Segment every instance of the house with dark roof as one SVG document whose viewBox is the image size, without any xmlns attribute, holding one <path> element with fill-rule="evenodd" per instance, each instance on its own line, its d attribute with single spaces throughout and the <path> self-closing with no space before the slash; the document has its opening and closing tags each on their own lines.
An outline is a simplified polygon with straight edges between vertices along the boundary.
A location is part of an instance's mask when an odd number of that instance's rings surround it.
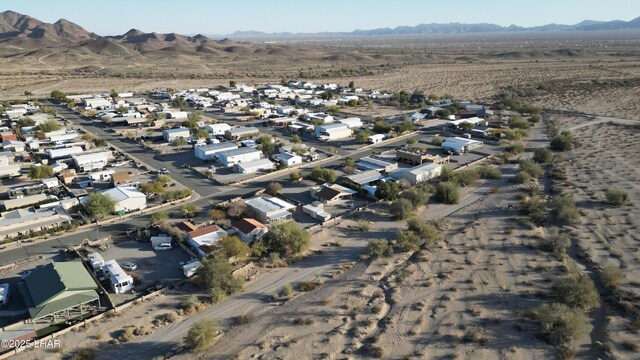
<svg viewBox="0 0 640 360">
<path fill-rule="evenodd" d="M 72 319 L 81 317 L 88 312 L 95 311 L 100 306 L 99 297 L 97 292 L 98 286 L 82 263 L 78 261 L 71 261 L 67 262 L 53 262 L 42 267 L 37 268 L 25 277 L 23 281 L 18 283 L 19 288 L 34 324 L 55 324 Z"/>
<path fill-rule="evenodd" d="M 232 226 L 236 231 L 236 233 L 240 239 L 248 243 L 251 243 L 257 240 L 266 233 L 268 232 L 268 226 L 252 218 L 243 218 L 239 220 L 234 222 Z"/>
<path fill-rule="evenodd" d="M 320 186 L 316 186 L 311 188 L 311 197 L 325 204 L 329 204 L 346 198 L 350 198 L 358 192 L 343 186 L 336 184 L 332 184 L 326 183 Z"/>
<path fill-rule="evenodd" d="M 187 233 L 186 241 L 191 247 L 195 249 L 197 254 L 201 257 L 205 257 L 207 254 L 213 250 L 213 247 L 222 236 L 228 234 L 224 230 L 220 228 L 215 225 L 211 225 L 205 227 L 194 230 Z"/>
</svg>

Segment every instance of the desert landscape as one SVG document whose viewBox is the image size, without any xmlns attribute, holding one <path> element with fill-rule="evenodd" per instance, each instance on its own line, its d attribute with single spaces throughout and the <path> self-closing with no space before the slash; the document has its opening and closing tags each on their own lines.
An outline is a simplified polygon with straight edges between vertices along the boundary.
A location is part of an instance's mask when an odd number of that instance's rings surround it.
<svg viewBox="0 0 640 360">
<path fill-rule="evenodd" d="M 640 163 L 640 41 L 637 29 L 578 32 L 532 32 L 369 36 L 285 37 L 266 42 L 264 36 L 215 39 L 202 35 L 163 34 L 132 29 L 118 36 L 100 36 L 64 19 L 51 24 L 7 10 L 0 18 L 0 99 L 45 99 L 56 89 L 67 95 L 110 91 L 148 93 L 156 89 L 216 88 L 237 83 L 259 86 L 296 80 L 347 85 L 389 93 L 403 92 L 464 100 L 497 110 L 496 120 L 505 132 L 486 140 L 493 148 L 477 159 L 455 161 L 460 168 L 444 172 L 427 184 L 397 183 L 398 193 L 343 217 L 323 223 L 311 236 L 309 247 L 289 258 L 260 256 L 229 276 L 245 279 L 244 292 L 232 291 L 215 300 L 189 280 L 155 297 L 136 302 L 119 313 L 113 312 L 59 337 L 70 346 L 60 350 L 35 349 L 15 354 L 15 359 L 78 359 L 82 349 L 94 349 L 92 358 L 130 358 L 223 359 L 616 359 L 631 360 L 640 357 Z M 373 117 L 401 118 L 422 107 L 370 103 L 342 109 L 350 115 Z M 184 344 L 191 331 L 187 323 L 216 318 L 215 332 L 204 350 Z M 413 129 L 389 146 L 388 152 L 421 142 L 410 133 L 423 131 L 422 146 L 435 146 L 442 129 L 423 121 L 424 129 Z M 347 149 L 326 148 L 327 162 L 339 162 L 341 154 L 374 156 L 377 149 L 361 143 Z M 448 203 L 440 198 L 444 182 L 460 188 L 459 199 Z M 531 106 L 536 112 L 509 110 L 507 104 Z M 411 204 L 410 210 L 398 210 L 400 200 Z"/>
</svg>

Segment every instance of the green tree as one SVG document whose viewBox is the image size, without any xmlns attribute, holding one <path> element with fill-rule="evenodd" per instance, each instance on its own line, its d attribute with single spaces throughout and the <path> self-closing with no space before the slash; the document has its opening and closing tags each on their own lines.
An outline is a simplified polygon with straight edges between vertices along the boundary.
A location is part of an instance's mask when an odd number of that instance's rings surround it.
<svg viewBox="0 0 640 360">
<path fill-rule="evenodd" d="M 32 97 L 34 94 L 30 91 L 24 91 L 24 95 L 28 97 Z"/>
<path fill-rule="evenodd" d="M 554 303 L 552 304 L 544 304 L 534 308 L 531 312 L 532 316 L 538 324 L 541 333 L 551 344 L 558 345 L 567 345 L 587 332 L 588 326 L 588 319 L 582 311 L 571 308 L 564 304 Z"/>
<path fill-rule="evenodd" d="M 400 191 L 399 187 L 397 183 L 392 181 L 387 181 L 379 184 L 377 187 L 375 194 L 376 198 L 383 200 L 392 201 L 397 198 Z"/>
<path fill-rule="evenodd" d="M 466 121 L 463 121 L 459 126 L 462 130 L 467 131 L 468 131 L 472 130 L 475 126 L 474 124 Z"/>
<path fill-rule="evenodd" d="M 390 256 L 393 252 L 393 251 L 387 240 L 383 239 L 370 239 L 367 245 L 367 249 L 368 255 L 372 258 L 377 259 L 377 258 Z"/>
<path fill-rule="evenodd" d="M 160 210 L 151 215 L 150 220 L 152 224 L 159 224 L 167 222 L 169 219 L 169 215 L 168 211 L 164 210 Z"/>
<path fill-rule="evenodd" d="M 561 151 L 568 151 L 573 149 L 575 145 L 575 141 L 570 131 L 563 131 L 552 139 L 550 146 L 552 150 Z"/>
<path fill-rule="evenodd" d="M 370 136 L 374 133 L 368 130 L 362 130 L 358 132 L 355 137 L 355 141 L 358 143 L 367 143 Z"/>
<path fill-rule="evenodd" d="M 98 220 L 102 219 L 107 216 L 115 212 L 115 201 L 107 195 L 102 194 L 98 192 L 94 192 L 89 195 L 84 206 L 87 212 L 93 219 Z"/>
<path fill-rule="evenodd" d="M 432 139 L 431 143 L 436 146 L 440 146 L 444 141 L 444 138 L 440 136 L 434 136 Z"/>
<path fill-rule="evenodd" d="M 391 126 L 387 123 L 383 121 L 376 121 L 373 127 L 373 131 L 378 134 L 385 134 L 390 132 L 391 130 Z"/>
<path fill-rule="evenodd" d="M 415 208 L 410 200 L 404 198 L 400 198 L 395 200 L 390 204 L 389 209 L 390 214 L 392 215 L 394 219 L 402 220 L 410 217 L 413 212 Z"/>
<path fill-rule="evenodd" d="M 407 220 L 407 226 L 408 230 L 413 232 L 419 236 L 421 240 L 421 245 L 431 246 L 445 239 L 442 233 L 433 222 L 429 222 L 421 218 L 414 217 Z"/>
<path fill-rule="evenodd" d="M 41 165 L 39 166 L 32 166 L 29 170 L 29 177 L 32 179 L 44 179 L 53 177 L 54 173 L 52 168 L 50 166 L 46 165 Z"/>
<path fill-rule="evenodd" d="M 275 196 L 281 193 L 282 191 L 282 186 L 277 182 L 272 182 L 268 184 L 265 191 L 271 195 Z"/>
<path fill-rule="evenodd" d="M 61 127 L 57 121 L 53 120 L 47 120 L 37 125 L 36 130 L 38 130 L 46 133 L 48 132 L 57 131 L 61 129 Z"/>
<path fill-rule="evenodd" d="M 575 274 L 573 275 L 565 276 L 555 281 L 553 288 L 554 295 L 558 301 L 563 303 L 572 308 L 588 311 L 598 306 L 599 304 L 599 294 L 592 280 L 587 275 L 581 275 Z"/>
<path fill-rule="evenodd" d="M 224 210 L 216 208 L 209 210 L 208 214 L 208 218 L 214 221 L 225 219 L 227 215 L 226 214 Z"/>
<path fill-rule="evenodd" d="M 302 141 L 299 135 L 296 134 L 291 137 L 291 143 L 298 144 L 302 143 Z"/>
<path fill-rule="evenodd" d="M 266 247 L 268 251 L 272 253 L 274 252 L 285 256 L 298 254 L 305 250 L 309 246 L 310 235 L 308 231 L 300 226 L 297 222 L 287 222 L 285 223 L 278 223 L 272 226 L 270 230 L 260 240 Z"/>
<path fill-rule="evenodd" d="M 129 107 L 121 106 L 116 109 L 116 111 L 119 115 L 120 114 L 128 113 L 129 109 L 127 108 Z"/>
<path fill-rule="evenodd" d="M 449 181 L 439 183 L 436 187 L 435 199 L 440 202 L 446 204 L 457 204 L 460 198 L 458 186 L 456 183 Z"/>
<path fill-rule="evenodd" d="M 355 84 L 354 81 L 350 81 L 348 85 L 349 88 L 353 89 L 355 88 Z"/>
<path fill-rule="evenodd" d="M 93 139 L 95 146 L 100 147 L 106 147 L 108 144 L 106 140 L 102 138 L 97 138 Z"/>
<path fill-rule="evenodd" d="M 110 97 L 113 99 L 117 98 L 119 96 L 118 92 L 113 89 L 112 89 L 110 93 Z"/>
<path fill-rule="evenodd" d="M 187 203 L 180 206 L 180 210 L 183 215 L 184 216 L 188 218 L 196 216 L 202 209 L 202 208 L 192 203 Z"/>
<path fill-rule="evenodd" d="M 218 326 L 215 320 L 206 318 L 198 321 L 190 328 L 184 341 L 187 347 L 198 352 L 203 352 L 213 346 L 218 330 Z"/>
<path fill-rule="evenodd" d="M 401 134 L 406 132 L 410 132 L 415 130 L 415 126 L 414 125 L 410 120 L 406 119 L 405 119 L 400 123 L 396 126 L 396 128 L 397 132 Z"/>
<path fill-rule="evenodd" d="M 188 145 L 188 141 L 186 139 L 182 138 L 178 138 L 170 142 L 170 145 L 175 147 L 179 147 Z"/>
<path fill-rule="evenodd" d="M 210 133 L 207 130 L 203 129 L 198 129 L 196 132 L 196 137 L 200 139 L 206 139 L 210 137 Z"/>
<path fill-rule="evenodd" d="M 229 263 L 228 259 L 216 253 L 212 253 L 205 258 L 201 260 L 202 266 L 198 268 L 196 272 L 197 276 L 195 282 L 203 289 L 211 294 L 217 294 L 219 300 L 222 295 L 228 295 L 236 293 L 242 290 L 245 281 L 240 277 L 236 277 L 232 274 L 233 268 Z"/>
<path fill-rule="evenodd" d="M 290 177 L 291 181 L 296 182 L 300 181 L 300 180 L 302 177 L 301 172 L 298 170 L 293 170 L 292 172 L 291 170 Z"/>
<path fill-rule="evenodd" d="M 36 125 L 36 122 L 29 117 L 22 117 L 17 121 L 17 125 L 22 128 L 23 127 L 31 127 Z"/>
<path fill-rule="evenodd" d="M 65 98 L 66 100 L 66 95 L 62 92 L 58 90 L 53 90 L 50 95 L 53 99 L 59 102 L 64 102 Z"/>
<path fill-rule="evenodd" d="M 317 180 L 328 182 L 333 182 L 337 179 L 337 175 L 334 170 L 324 168 L 316 167 L 314 168 L 313 168 L 310 174 L 310 177 Z"/>
<path fill-rule="evenodd" d="M 188 110 L 189 106 L 185 99 L 181 97 L 176 97 L 172 102 L 172 107 L 177 108 L 178 108 L 182 111 L 184 111 Z"/>
<path fill-rule="evenodd" d="M 256 141 L 259 145 L 260 150 L 267 156 L 271 154 L 276 150 L 276 146 L 273 139 L 270 135 L 266 134 L 262 134 Z"/>
<path fill-rule="evenodd" d="M 250 247 L 246 243 L 236 236 L 225 235 L 217 242 L 220 247 L 220 251 L 225 257 L 229 259 L 233 257 L 240 259 L 245 258 L 251 251 Z"/>
<path fill-rule="evenodd" d="M 354 158 L 347 156 L 344 160 L 343 166 L 355 166 L 356 162 Z"/>
<path fill-rule="evenodd" d="M 550 163 L 552 160 L 553 155 L 552 154 L 551 150 L 547 148 L 540 148 L 536 149 L 533 156 L 533 160 L 537 163 L 544 164 Z"/>
<path fill-rule="evenodd" d="M 232 80 L 230 80 L 229 83 L 229 87 L 234 88 L 236 87 L 236 81 Z"/>
</svg>

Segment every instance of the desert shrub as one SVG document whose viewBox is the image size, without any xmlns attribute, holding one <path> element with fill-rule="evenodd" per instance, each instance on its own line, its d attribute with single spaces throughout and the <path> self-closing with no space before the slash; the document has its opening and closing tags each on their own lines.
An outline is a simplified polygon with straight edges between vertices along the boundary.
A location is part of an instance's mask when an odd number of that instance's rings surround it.
<svg viewBox="0 0 640 360">
<path fill-rule="evenodd" d="M 579 309 L 585 311 L 591 310 L 599 305 L 599 295 L 592 280 L 587 276 L 574 274 L 558 278 L 554 283 L 553 288 L 554 297 L 560 302 L 567 305 L 572 308 Z"/>
<path fill-rule="evenodd" d="M 431 143 L 435 146 L 439 146 L 444 142 L 444 138 L 440 136 L 434 136 L 432 139 Z"/>
<path fill-rule="evenodd" d="M 472 170 L 468 170 L 466 171 L 461 171 L 456 173 L 454 177 L 454 180 L 459 186 L 464 187 L 470 186 L 474 184 L 480 177 L 480 174 L 477 172 Z"/>
<path fill-rule="evenodd" d="M 293 286 L 290 284 L 285 284 L 282 288 L 279 294 L 282 297 L 288 299 L 292 298 L 294 293 Z"/>
<path fill-rule="evenodd" d="M 256 316 L 253 314 L 242 314 L 244 315 L 240 315 L 233 318 L 233 324 L 237 326 L 246 324 L 250 323 L 255 320 Z"/>
<path fill-rule="evenodd" d="M 122 342 L 128 342 L 132 340 L 133 340 L 135 327 L 133 326 L 126 326 L 121 332 L 119 339 Z"/>
<path fill-rule="evenodd" d="M 566 225 L 570 225 L 574 224 L 578 222 L 580 218 L 580 214 L 577 209 L 574 199 L 570 196 L 560 196 L 555 198 L 554 198 L 551 204 L 552 212 L 553 217 L 561 224 Z"/>
<path fill-rule="evenodd" d="M 268 184 L 266 188 L 266 192 L 274 196 L 280 194 L 282 191 L 282 185 L 276 182 L 271 182 L 273 183 Z"/>
<path fill-rule="evenodd" d="M 180 307 L 185 313 L 186 314 L 192 314 L 195 312 L 197 312 L 201 304 L 201 303 L 195 295 L 191 295 L 181 301 L 180 306 Z"/>
<path fill-rule="evenodd" d="M 556 345 L 563 345 L 571 343 L 575 339 L 586 333 L 588 329 L 588 319 L 582 311 L 571 308 L 564 304 L 552 303 L 554 304 L 544 304 L 532 309 L 531 314 L 533 318 L 538 324 L 540 332 L 549 343 Z"/>
<path fill-rule="evenodd" d="M 441 172 L 438 179 L 442 182 L 453 181 L 455 180 L 455 172 L 450 167 L 446 166 L 442 166 Z"/>
<path fill-rule="evenodd" d="M 367 245 L 367 249 L 368 255 L 372 258 L 377 258 L 384 257 L 388 256 L 392 254 L 392 249 L 387 240 L 385 239 L 370 239 Z"/>
<path fill-rule="evenodd" d="M 293 320 L 293 324 L 298 325 L 312 325 L 316 322 L 311 318 L 307 317 L 298 317 Z"/>
<path fill-rule="evenodd" d="M 551 252 L 557 255 L 565 255 L 567 250 L 571 244 L 571 238 L 569 234 L 564 234 L 559 232 L 557 228 L 553 228 L 550 232 L 542 241 L 542 248 L 547 251 Z"/>
<path fill-rule="evenodd" d="M 546 164 L 551 162 L 553 156 L 551 150 L 547 148 L 540 148 L 536 149 L 533 156 L 533 160 L 537 163 Z"/>
<path fill-rule="evenodd" d="M 400 219 L 400 220 L 408 218 L 412 213 L 414 211 L 414 207 L 411 201 L 407 199 L 401 198 L 393 201 L 389 206 L 389 210 L 392 216 L 396 219 Z"/>
<path fill-rule="evenodd" d="M 606 193 L 606 198 L 608 203 L 614 206 L 620 207 L 621 206 L 625 204 L 628 200 L 628 195 L 624 191 L 617 189 L 609 189 Z"/>
<path fill-rule="evenodd" d="M 457 184 L 450 181 L 445 181 L 447 182 L 442 182 L 437 185 L 435 195 L 435 199 L 440 202 L 446 204 L 456 204 L 459 202 L 460 196 Z"/>
<path fill-rule="evenodd" d="M 500 179 L 501 177 L 501 172 L 499 168 L 497 167 L 488 166 L 484 165 L 484 166 L 479 167 L 478 172 L 482 178 L 489 179 Z"/>
<path fill-rule="evenodd" d="M 531 160 L 525 160 L 520 162 L 519 166 L 520 170 L 525 172 L 532 176 L 530 177 L 538 178 L 544 174 L 544 171 L 541 166 L 537 163 Z"/>
<path fill-rule="evenodd" d="M 513 181 L 518 184 L 524 184 L 528 183 L 533 179 L 531 175 L 528 173 L 524 171 L 520 171 L 514 175 Z"/>
<path fill-rule="evenodd" d="M 215 341 L 215 337 L 218 331 L 218 324 L 212 319 L 202 319 L 195 323 L 190 329 L 184 341 L 188 348 L 198 352 L 204 351 L 211 347 Z"/>
<path fill-rule="evenodd" d="M 316 167 L 314 168 L 313 168 L 309 176 L 313 179 L 320 181 L 329 182 L 333 182 L 337 179 L 337 175 L 334 170 L 324 168 Z"/>
<path fill-rule="evenodd" d="M 229 203 L 226 207 L 226 212 L 228 216 L 234 218 L 242 216 L 244 212 L 246 209 L 246 203 L 243 201 L 234 201 Z"/>
<path fill-rule="evenodd" d="M 356 227 L 359 231 L 364 232 L 368 232 L 371 230 L 373 222 L 366 220 L 360 220 L 356 223 Z"/>
<path fill-rule="evenodd" d="M 381 358 L 384 356 L 384 352 L 383 348 L 379 346 L 374 344 L 368 343 L 363 346 L 363 351 L 368 355 L 374 358 Z"/>
<path fill-rule="evenodd" d="M 397 244 L 401 251 L 410 252 L 419 250 L 422 242 L 420 237 L 414 232 L 409 230 L 402 230 L 397 232 L 397 236 L 396 240 Z"/>
<path fill-rule="evenodd" d="M 397 198 L 400 191 L 399 185 L 395 182 L 390 181 L 386 181 L 379 184 L 377 187 L 375 194 L 376 198 L 383 200 L 393 201 Z"/>
<path fill-rule="evenodd" d="M 306 291 L 313 291 L 319 285 L 315 282 L 311 281 L 305 281 L 298 283 L 298 287 L 297 285 L 298 291 L 308 292 Z"/>
<path fill-rule="evenodd" d="M 486 338 L 484 338 L 484 330 L 482 327 L 478 326 L 471 326 L 466 329 L 463 336 L 463 339 L 468 342 L 478 343 L 482 343 L 486 342 Z"/>
<path fill-rule="evenodd" d="M 568 151 L 573 149 L 575 145 L 575 141 L 572 135 L 569 131 L 563 131 L 552 139 L 550 146 L 551 149 L 557 151 Z"/>
<path fill-rule="evenodd" d="M 179 200 L 190 196 L 193 190 L 189 189 L 183 189 L 181 190 L 175 190 L 163 192 L 160 196 L 162 202 L 169 202 Z"/>
<path fill-rule="evenodd" d="M 272 226 L 269 232 L 264 235 L 258 242 L 264 245 L 267 252 L 272 253 L 276 252 L 284 256 L 296 255 L 306 250 L 309 245 L 310 239 L 310 235 L 307 229 L 305 229 L 296 222 L 286 222 L 284 223 L 278 223 Z"/>
<path fill-rule="evenodd" d="M 602 283 L 606 288 L 617 288 L 621 282 L 625 280 L 625 275 L 621 269 L 617 267 L 612 266 L 608 266 L 603 268 L 600 272 L 599 276 Z"/>
<path fill-rule="evenodd" d="M 426 203 L 429 193 L 426 189 L 420 188 L 413 188 L 405 191 L 398 196 L 401 198 L 406 199 L 410 201 L 414 207 L 418 207 Z"/>
<path fill-rule="evenodd" d="M 518 143 L 514 143 L 507 145 L 505 148 L 505 156 L 510 157 L 512 157 L 520 154 L 524 151 L 524 147 L 522 144 Z"/>
<path fill-rule="evenodd" d="M 418 235 L 421 240 L 421 245 L 423 244 L 428 246 L 432 246 L 434 244 L 443 240 L 443 236 L 441 232 L 434 223 L 426 221 L 420 218 L 412 218 L 408 220 L 408 230 L 413 232 Z"/>
<path fill-rule="evenodd" d="M 92 348 L 83 348 L 76 350 L 76 351 L 70 358 L 70 360 L 92 360 L 96 358 L 97 356 L 96 350 Z"/>
<path fill-rule="evenodd" d="M 163 319 L 165 321 L 169 323 L 174 323 L 178 321 L 179 319 L 179 315 L 174 311 L 164 314 Z"/>
</svg>

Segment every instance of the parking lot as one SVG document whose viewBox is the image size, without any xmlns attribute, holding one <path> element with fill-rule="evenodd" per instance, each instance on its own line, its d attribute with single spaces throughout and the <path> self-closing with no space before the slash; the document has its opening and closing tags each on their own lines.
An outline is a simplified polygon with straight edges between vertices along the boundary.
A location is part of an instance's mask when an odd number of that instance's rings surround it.
<svg viewBox="0 0 640 360">
<path fill-rule="evenodd" d="M 108 249 L 104 251 L 99 251 L 105 261 L 115 259 L 120 265 L 124 262 L 134 262 L 137 266 L 137 270 L 127 272 L 140 282 L 134 289 L 137 293 L 146 289 L 159 283 L 166 284 L 180 280 L 185 278 L 181 269 L 179 268 L 180 264 L 190 260 L 190 256 L 179 247 L 175 247 L 169 250 L 161 251 L 154 251 L 150 242 L 141 242 L 130 240 L 109 245 Z M 110 291 L 110 295 L 116 305 L 127 301 L 138 296 L 133 294 L 112 294 Z"/>
</svg>

